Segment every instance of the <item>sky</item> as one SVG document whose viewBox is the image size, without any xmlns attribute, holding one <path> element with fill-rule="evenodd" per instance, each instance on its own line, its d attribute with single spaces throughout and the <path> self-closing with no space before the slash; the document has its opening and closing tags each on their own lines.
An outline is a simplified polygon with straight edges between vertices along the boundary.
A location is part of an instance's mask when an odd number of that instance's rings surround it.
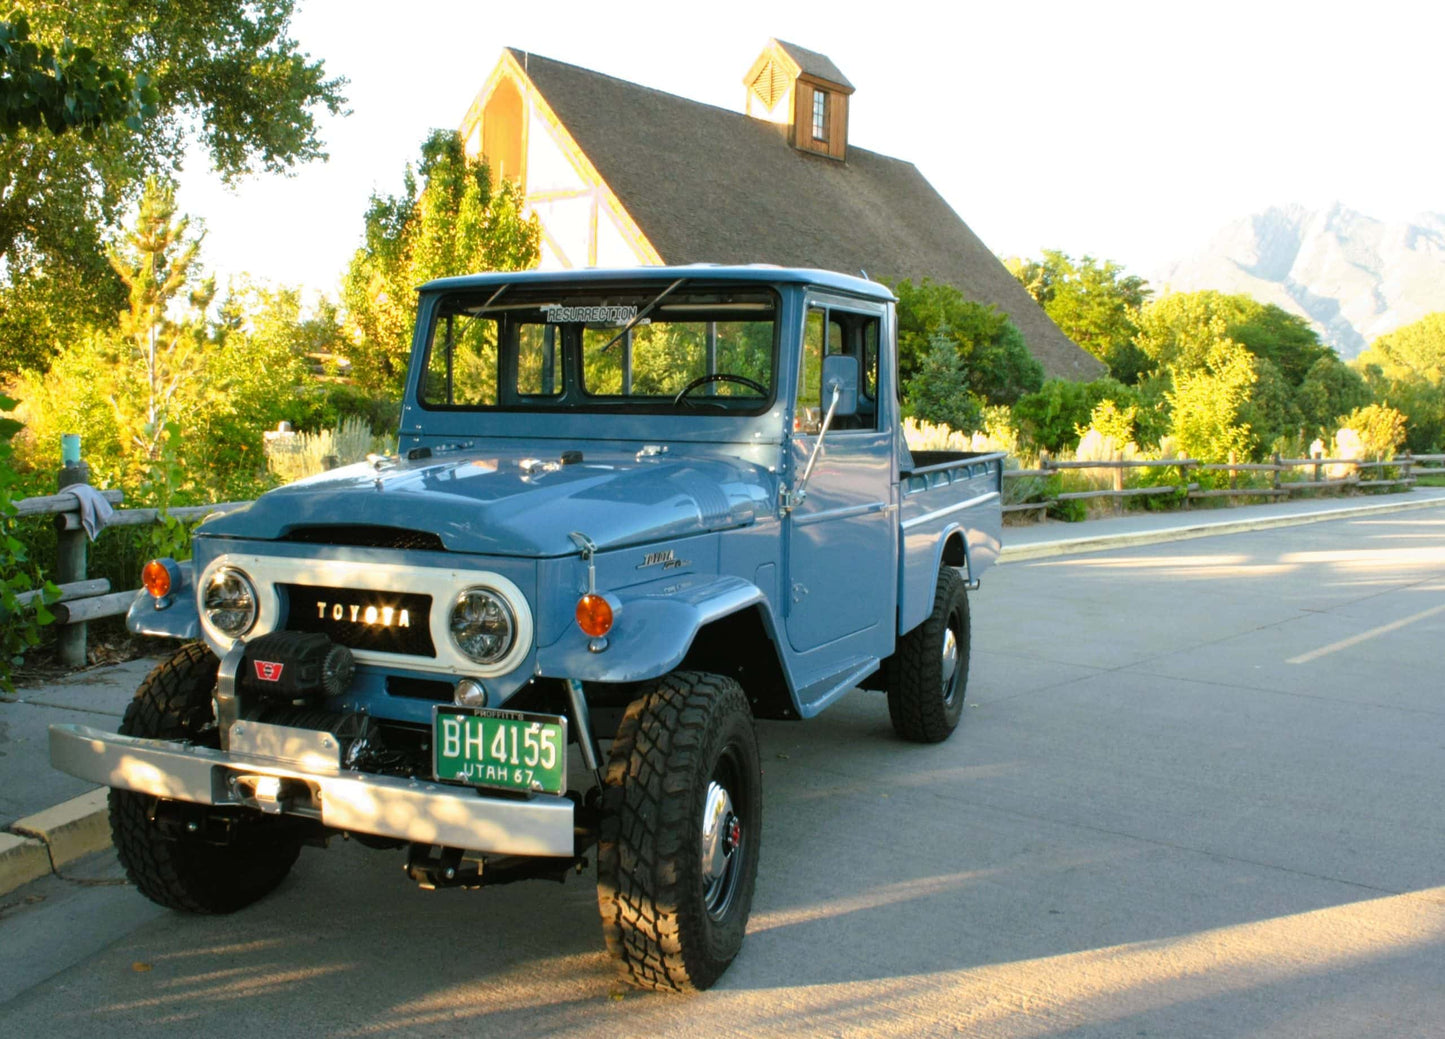
<svg viewBox="0 0 1445 1039">
<path fill-rule="evenodd" d="M 772 36 L 827 54 L 853 84 L 849 144 L 910 160 L 997 255 L 1037 256 L 1046 247 L 1108 259 L 1145 276 L 1200 249 L 1224 223 L 1276 204 L 1345 205 L 1387 222 L 1445 208 L 1445 136 L 1437 132 L 1441 93 L 1437 46 L 1445 31 L 1445 4 L 1220 2 L 896 4 L 735 0 L 731 5 L 553 0 L 497 4 L 451 0 L 300 0 L 291 31 L 302 50 L 325 61 L 328 74 L 347 76 L 350 116 L 320 120 L 330 160 L 304 166 L 294 175 L 252 177 L 233 191 L 220 185 L 199 153 L 188 160 L 179 195 L 180 206 L 206 228 L 202 262 L 222 280 L 245 272 L 255 279 L 333 295 L 360 238 L 371 193 L 395 193 L 431 127 L 456 127 L 506 45 L 513 46 L 717 106 L 743 111 L 742 76 Z"/>
</svg>

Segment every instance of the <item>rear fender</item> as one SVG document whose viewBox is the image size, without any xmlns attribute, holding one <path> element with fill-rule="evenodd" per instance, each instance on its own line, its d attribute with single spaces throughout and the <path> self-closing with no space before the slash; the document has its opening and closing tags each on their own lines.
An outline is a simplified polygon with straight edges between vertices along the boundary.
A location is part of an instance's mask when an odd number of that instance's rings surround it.
<svg viewBox="0 0 1445 1039">
<path fill-rule="evenodd" d="M 905 555 L 901 561 L 905 567 L 900 583 L 901 587 L 898 634 L 905 634 L 927 618 L 932 608 L 939 568 L 945 564 L 965 570 L 965 578 L 972 581 L 973 577 L 966 527 L 961 523 L 954 522 L 944 528 L 933 545 L 930 566 L 914 570 L 907 567 Z"/>
</svg>

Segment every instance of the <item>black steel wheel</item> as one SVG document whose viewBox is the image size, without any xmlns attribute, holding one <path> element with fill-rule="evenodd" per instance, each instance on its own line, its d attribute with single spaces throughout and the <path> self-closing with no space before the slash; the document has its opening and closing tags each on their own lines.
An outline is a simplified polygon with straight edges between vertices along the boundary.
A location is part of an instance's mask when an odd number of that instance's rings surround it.
<svg viewBox="0 0 1445 1039">
<path fill-rule="evenodd" d="M 111 789 L 109 797 L 113 844 L 131 882 L 150 900 L 168 908 L 197 913 L 230 913 L 257 901 L 281 883 L 298 857 L 301 842 L 279 822 L 240 809 L 227 809 L 235 818 L 226 843 L 212 843 L 205 834 L 191 838 L 164 833 L 155 822 L 160 799 L 132 791 Z M 211 703 L 219 661 L 203 644 L 189 644 L 154 669 L 142 683 L 123 717 L 120 734 L 219 746 Z"/>
<path fill-rule="evenodd" d="M 605 778 L 604 818 L 599 846 L 598 900 L 606 943 L 624 977 L 637 987 L 675 992 L 710 988 L 735 958 L 743 941 L 755 886 L 761 835 L 761 771 L 753 719 L 743 690 L 731 679 L 707 673 L 676 672 L 649 684 L 627 709 L 612 747 Z"/>
<path fill-rule="evenodd" d="M 887 664 L 886 680 L 890 718 L 897 735 L 914 742 L 934 743 L 948 738 L 959 722 L 965 697 L 970 650 L 970 620 L 967 588 L 957 570 L 946 565 L 940 568 L 932 612 L 924 622 L 900 638 L 895 652 Z"/>
</svg>

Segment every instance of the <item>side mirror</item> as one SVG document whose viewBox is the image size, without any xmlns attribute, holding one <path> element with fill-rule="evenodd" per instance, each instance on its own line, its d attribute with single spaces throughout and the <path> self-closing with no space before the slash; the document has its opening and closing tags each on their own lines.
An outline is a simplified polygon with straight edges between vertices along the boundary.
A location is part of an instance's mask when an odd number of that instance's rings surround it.
<svg viewBox="0 0 1445 1039">
<path fill-rule="evenodd" d="M 854 416 L 858 409 L 859 364 L 856 357 L 843 354 L 835 354 L 823 357 L 822 379 L 824 407 L 831 401 L 835 386 L 839 391 L 838 403 L 833 410 L 834 417 Z"/>
</svg>

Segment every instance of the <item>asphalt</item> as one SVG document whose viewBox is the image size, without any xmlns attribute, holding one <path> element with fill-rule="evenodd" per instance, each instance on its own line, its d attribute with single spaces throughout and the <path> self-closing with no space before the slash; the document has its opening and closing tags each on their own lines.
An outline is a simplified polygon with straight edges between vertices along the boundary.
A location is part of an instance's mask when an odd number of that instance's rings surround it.
<svg viewBox="0 0 1445 1039">
<path fill-rule="evenodd" d="M 0 700 L 0 896 L 49 873 L 62 871 L 73 861 L 109 848 L 109 829 L 101 790 L 49 767 L 47 727 L 58 722 L 80 723 L 106 729 L 115 729 L 136 688 L 159 658 L 144 658 L 120 664 L 95 666 L 52 681 L 22 686 L 13 699 Z M 1224 506 L 1176 512 L 1135 512 L 1077 523 L 1045 521 L 1006 527 L 1001 564 L 1135 546 L 1437 507 L 1445 503 L 1445 488 L 1430 487 L 1399 494 L 1324 498 L 1248 506 Z"/>
</svg>

